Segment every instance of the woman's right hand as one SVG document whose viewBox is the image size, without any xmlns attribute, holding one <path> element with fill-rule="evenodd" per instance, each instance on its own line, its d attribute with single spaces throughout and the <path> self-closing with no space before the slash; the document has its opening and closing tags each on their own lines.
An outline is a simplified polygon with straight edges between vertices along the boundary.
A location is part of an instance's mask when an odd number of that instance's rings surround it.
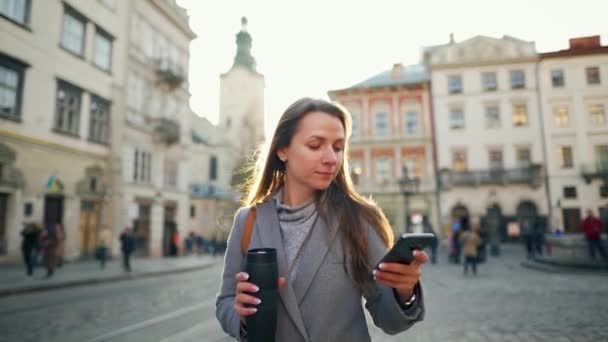
<svg viewBox="0 0 608 342">
<path fill-rule="evenodd" d="M 240 272 L 236 274 L 237 285 L 236 286 L 236 295 L 235 299 L 234 308 L 237 313 L 240 317 L 241 321 L 244 322 L 246 316 L 252 315 L 257 312 L 257 308 L 253 307 L 247 307 L 248 304 L 253 305 L 257 305 L 261 302 L 258 298 L 251 295 L 259 291 L 259 289 L 255 284 L 247 282 L 249 275 L 245 272 Z"/>
<path fill-rule="evenodd" d="M 246 307 L 250 305 L 256 306 L 260 303 L 260 299 L 251 294 L 258 293 L 259 289 L 255 284 L 248 282 L 249 276 L 246 272 L 240 272 L 235 275 L 237 281 L 236 290 L 236 294 L 234 306 L 236 313 L 240 316 L 241 322 L 245 323 L 245 317 L 252 315 L 257 312 L 257 307 Z M 278 287 L 279 289 L 283 287 L 285 283 L 285 277 L 279 277 L 278 282 Z"/>
</svg>

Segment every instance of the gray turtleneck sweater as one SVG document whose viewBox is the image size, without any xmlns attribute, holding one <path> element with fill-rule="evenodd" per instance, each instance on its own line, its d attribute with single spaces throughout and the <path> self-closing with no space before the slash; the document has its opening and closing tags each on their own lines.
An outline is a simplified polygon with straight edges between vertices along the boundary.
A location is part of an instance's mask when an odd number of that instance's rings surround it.
<svg viewBox="0 0 608 342">
<path fill-rule="evenodd" d="M 291 270 L 289 277 L 290 282 L 294 282 L 297 274 L 299 259 L 298 251 L 303 248 L 309 234 L 318 216 L 314 200 L 296 207 L 291 207 L 282 203 L 283 189 L 280 189 L 273 198 L 276 201 L 280 226 L 282 240 L 287 260 L 288 269 Z"/>
</svg>

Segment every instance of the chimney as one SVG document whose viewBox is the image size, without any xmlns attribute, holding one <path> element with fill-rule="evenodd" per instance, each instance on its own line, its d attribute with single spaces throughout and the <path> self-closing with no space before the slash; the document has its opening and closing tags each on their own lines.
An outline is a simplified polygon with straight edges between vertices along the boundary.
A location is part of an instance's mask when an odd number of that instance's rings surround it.
<svg viewBox="0 0 608 342">
<path fill-rule="evenodd" d="M 405 68 L 403 64 L 401 63 L 395 63 L 392 68 L 390 77 L 392 80 L 399 79 L 405 79 Z"/>
<path fill-rule="evenodd" d="M 587 49 L 597 48 L 601 47 L 600 36 L 598 35 L 594 35 L 596 36 L 583 37 L 573 38 L 569 39 L 570 50 L 574 50 Z"/>
</svg>

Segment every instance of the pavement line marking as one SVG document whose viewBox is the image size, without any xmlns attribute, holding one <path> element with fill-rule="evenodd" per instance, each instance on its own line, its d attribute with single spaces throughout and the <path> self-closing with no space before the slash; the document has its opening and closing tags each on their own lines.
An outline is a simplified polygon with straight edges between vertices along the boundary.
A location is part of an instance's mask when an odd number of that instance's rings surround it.
<svg viewBox="0 0 608 342">
<path fill-rule="evenodd" d="M 198 304 L 185 308 L 171 312 L 167 314 L 163 315 L 135 324 L 131 325 L 86 341 L 87 342 L 96 342 L 103 341 L 144 328 L 161 322 L 167 320 L 195 311 L 204 307 L 208 304 L 203 302 Z"/>
</svg>

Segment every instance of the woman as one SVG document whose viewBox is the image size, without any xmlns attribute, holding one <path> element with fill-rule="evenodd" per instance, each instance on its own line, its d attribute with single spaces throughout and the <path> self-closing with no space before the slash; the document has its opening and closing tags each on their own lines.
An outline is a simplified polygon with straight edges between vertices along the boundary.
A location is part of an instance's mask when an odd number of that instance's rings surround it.
<svg viewBox="0 0 608 342">
<path fill-rule="evenodd" d="M 388 222 L 379 208 L 354 190 L 346 160 L 348 138 L 351 128 L 350 117 L 345 110 L 326 101 L 304 98 L 291 105 L 282 116 L 272 139 L 266 158 L 261 158 L 260 169 L 252 176 L 248 188 L 247 207 L 255 206 L 257 215 L 249 248 L 276 247 L 279 269 L 279 297 L 276 341 L 370 341 L 361 301 L 362 295 L 375 324 L 387 333 L 395 334 L 407 329 L 424 316 L 422 289 L 419 284 L 420 268 L 429 259 L 423 251 L 415 251 L 415 261 L 410 265 L 391 263 L 382 264 L 379 269 L 371 270 L 393 244 L 393 234 Z M 216 304 L 216 315 L 226 333 L 240 340 L 246 340 L 245 317 L 254 314 L 257 309 L 245 306 L 259 304 L 254 294 L 257 290 L 255 284 L 247 282 L 248 276 L 243 270 L 245 261 L 240 249 L 245 220 L 250 208 L 243 208 L 237 212 L 228 242 L 221 285 Z"/>
</svg>

